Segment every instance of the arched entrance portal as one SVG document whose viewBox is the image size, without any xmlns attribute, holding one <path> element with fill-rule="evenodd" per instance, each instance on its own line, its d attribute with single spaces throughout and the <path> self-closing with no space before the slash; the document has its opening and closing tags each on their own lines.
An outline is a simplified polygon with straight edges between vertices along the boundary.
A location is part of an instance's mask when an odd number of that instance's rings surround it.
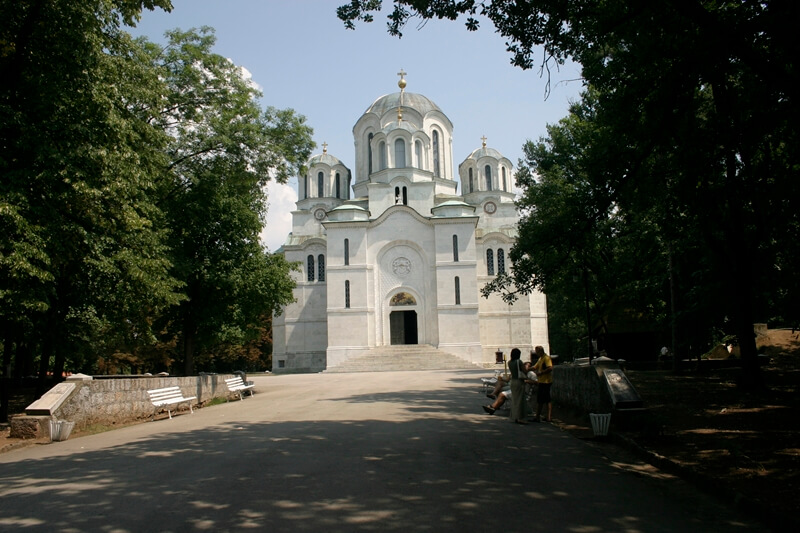
<svg viewBox="0 0 800 533">
<path fill-rule="evenodd" d="M 414 309 L 417 303 L 413 296 L 404 292 L 400 292 L 392 297 L 389 303 L 391 311 L 389 316 L 390 330 L 390 339 L 391 345 L 418 344 L 418 333 L 417 314 Z"/>
</svg>

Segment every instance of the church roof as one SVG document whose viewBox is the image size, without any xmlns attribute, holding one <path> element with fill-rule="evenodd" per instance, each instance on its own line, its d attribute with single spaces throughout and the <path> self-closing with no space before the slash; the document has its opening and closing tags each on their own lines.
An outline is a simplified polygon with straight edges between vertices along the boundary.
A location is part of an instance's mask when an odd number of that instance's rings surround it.
<svg viewBox="0 0 800 533">
<path fill-rule="evenodd" d="M 349 210 L 368 211 L 362 207 L 356 205 L 350 204 L 344 204 L 333 209 L 330 211 L 345 211 Z"/>
<path fill-rule="evenodd" d="M 435 207 L 450 206 L 469 206 L 469 204 L 459 200 L 450 200 L 446 201 L 436 205 Z"/>
<path fill-rule="evenodd" d="M 308 166 L 311 167 L 318 164 L 325 164 L 332 167 L 336 165 L 344 165 L 339 159 L 327 153 L 318 154 L 311 157 L 308 162 Z"/>
<path fill-rule="evenodd" d="M 423 116 L 432 111 L 442 112 L 438 106 L 425 96 L 416 93 L 402 92 L 402 107 L 408 109 L 413 109 L 419 112 Z M 379 97 L 363 114 L 374 113 L 381 116 L 387 112 L 400 106 L 401 92 L 397 92 Z"/>
<path fill-rule="evenodd" d="M 468 159 L 478 160 L 484 157 L 491 157 L 497 159 L 505 159 L 505 157 L 496 149 L 484 146 L 473 151 L 467 158 Z"/>
</svg>

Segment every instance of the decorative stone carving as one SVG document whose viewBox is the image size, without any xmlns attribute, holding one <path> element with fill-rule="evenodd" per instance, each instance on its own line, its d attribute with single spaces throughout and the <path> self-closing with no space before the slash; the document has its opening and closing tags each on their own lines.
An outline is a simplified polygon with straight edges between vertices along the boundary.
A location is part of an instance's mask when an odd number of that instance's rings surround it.
<svg viewBox="0 0 800 533">
<path fill-rule="evenodd" d="M 392 268 L 394 273 L 400 277 L 404 277 L 408 276 L 411 272 L 412 268 L 412 264 L 410 260 L 404 257 L 397 257 L 392 263 Z"/>
</svg>

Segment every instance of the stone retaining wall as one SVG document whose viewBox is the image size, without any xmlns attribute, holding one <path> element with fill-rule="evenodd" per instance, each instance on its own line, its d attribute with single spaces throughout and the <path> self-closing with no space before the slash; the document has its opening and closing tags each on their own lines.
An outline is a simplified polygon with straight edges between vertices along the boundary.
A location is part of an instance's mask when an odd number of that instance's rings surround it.
<svg viewBox="0 0 800 533">
<path fill-rule="evenodd" d="M 60 404 L 50 416 L 19 416 L 11 419 L 11 436 L 15 438 L 49 438 L 49 425 L 51 419 L 75 422 L 75 430 L 84 429 L 92 425 L 116 425 L 152 417 L 154 408 L 146 391 L 173 386 L 180 386 L 184 397 L 195 396 L 192 405 L 200 405 L 214 398 L 226 397 L 230 394 L 223 379 L 234 377 L 228 374 L 181 377 L 121 377 L 117 378 L 70 381 L 76 386 L 67 399 Z M 175 406 L 181 410 L 188 410 L 188 402 Z"/>
</svg>

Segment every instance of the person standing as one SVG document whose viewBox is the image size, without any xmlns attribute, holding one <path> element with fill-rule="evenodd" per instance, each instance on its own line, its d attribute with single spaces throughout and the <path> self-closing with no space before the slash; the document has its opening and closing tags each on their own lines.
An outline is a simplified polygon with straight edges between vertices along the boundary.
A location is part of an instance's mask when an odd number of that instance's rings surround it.
<svg viewBox="0 0 800 533">
<path fill-rule="evenodd" d="M 525 424 L 529 423 L 525 419 L 525 410 L 524 406 L 525 398 L 525 388 L 526 370 L 521 359 L 521 351 L 517 348 L 512 349 L 509 364 L 509 369 L 511 376 L 510 384 L 512 405 L 511 412 L 511 417 L 514 422 L 518 424 Z"/>
<path fill-rule="evenodd" d="M 534 351 L 538 358 L 533 368 L 538 377 L 537 396 L 537 414 L 535 420 L 539 423 L 544 406 L 547 405 L 547 416 L 546 421 L 551 423 L 552 413 L 551 390 L 553 379 L 553 365 L 552 360 L 548 354 L 546 354 L 542 346 L 536 346 Z"/>
</svg>

